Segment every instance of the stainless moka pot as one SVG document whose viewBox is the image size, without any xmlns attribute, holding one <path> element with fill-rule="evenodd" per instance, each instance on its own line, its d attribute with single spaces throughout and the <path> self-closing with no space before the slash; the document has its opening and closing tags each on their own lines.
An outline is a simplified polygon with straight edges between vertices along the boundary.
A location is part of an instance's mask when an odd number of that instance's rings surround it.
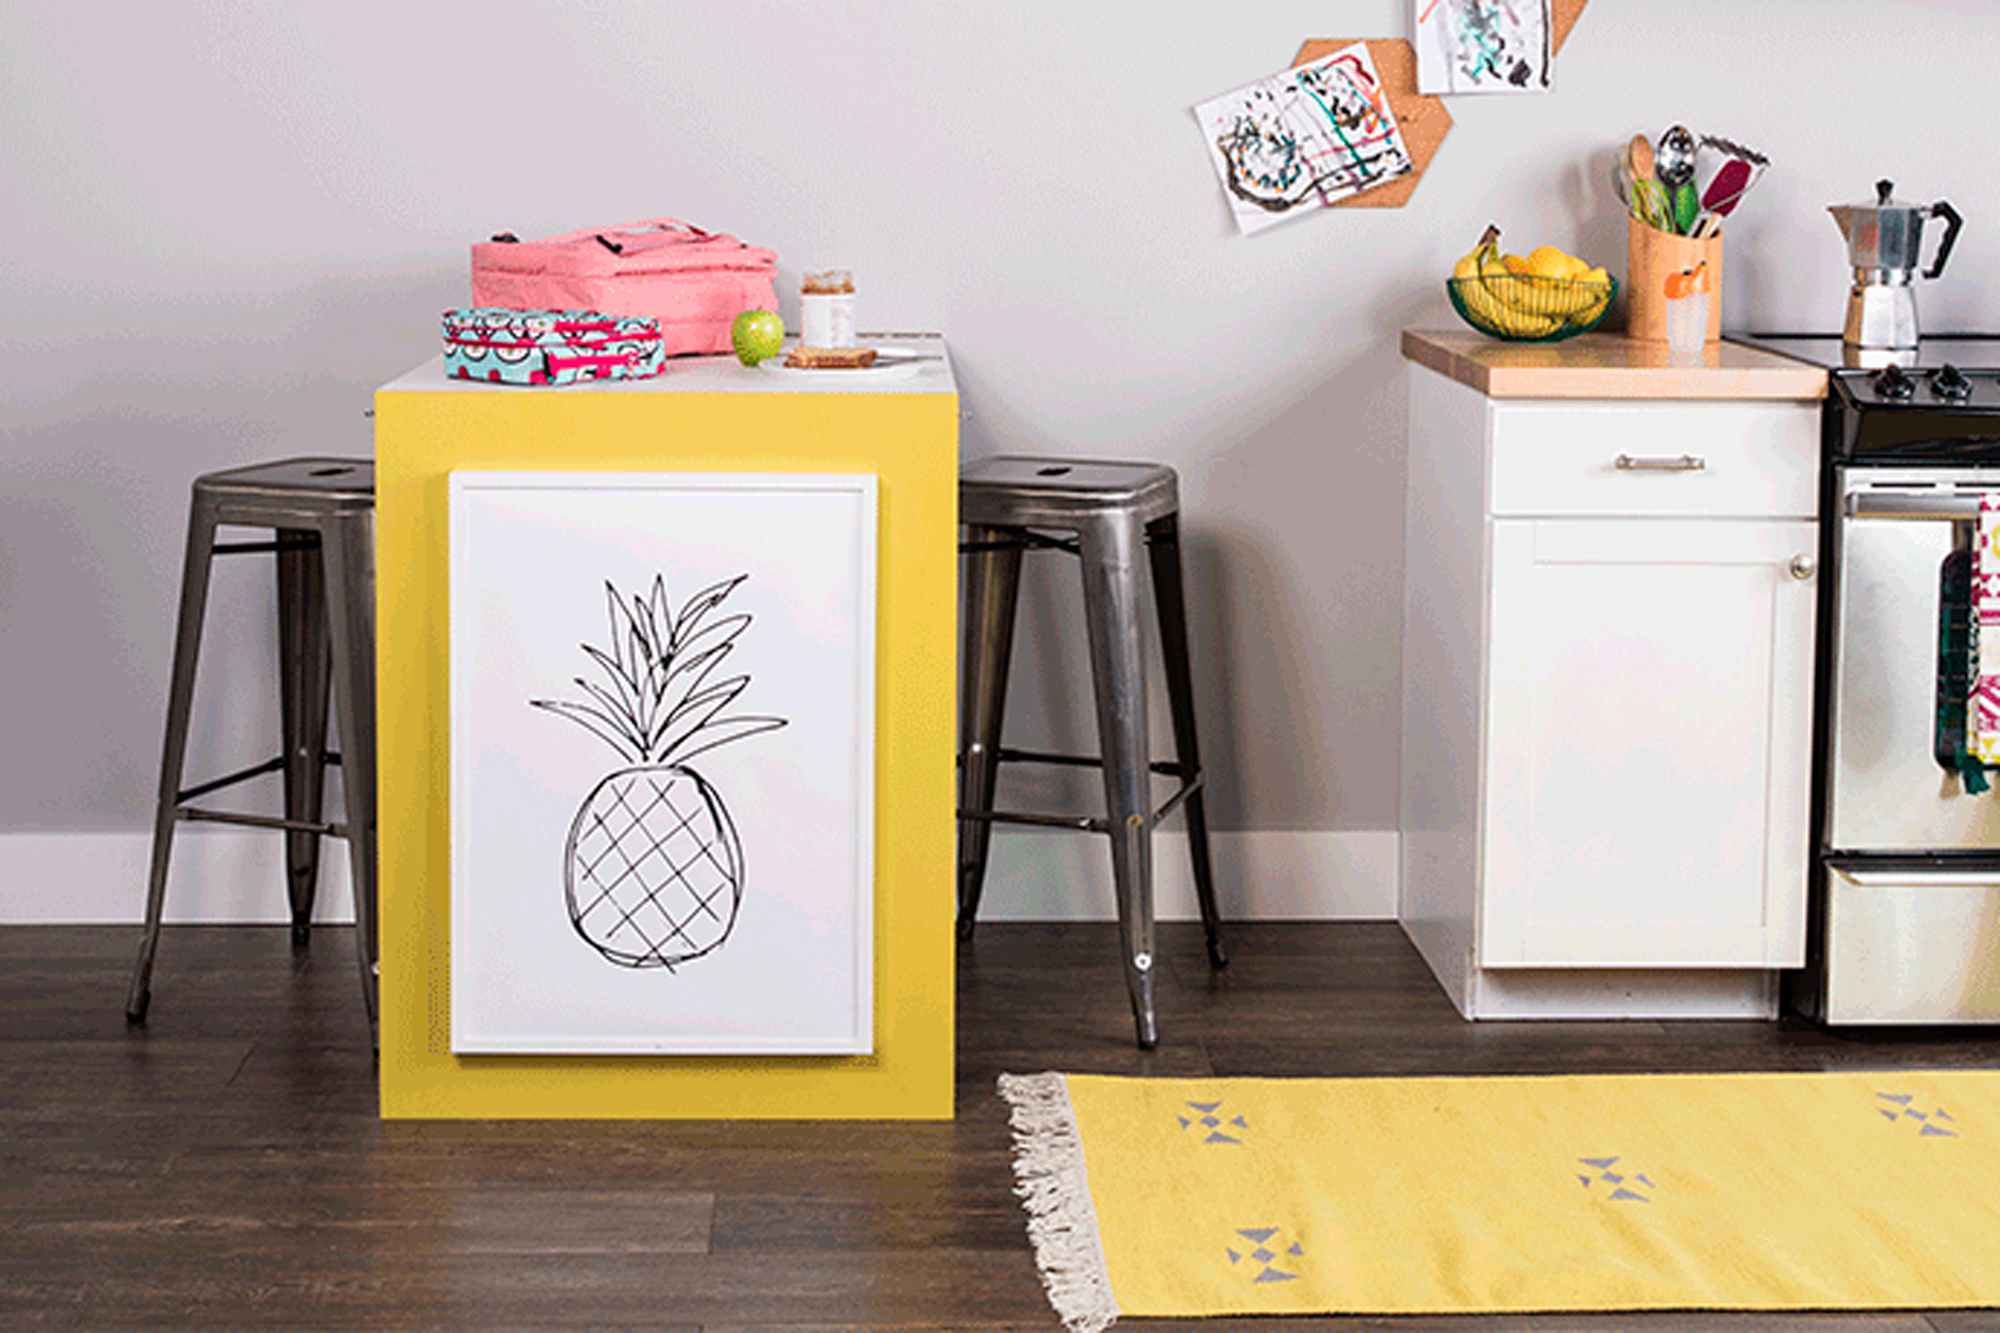
<svg viewBox="0 0 2000 1333">
<path fill-rule="evenodd" d="M 1844 342 L 1858 348 L 1915 348 L 1919 337 L 1914 284 L 1915 278 L 1936 279 L 1943 270 L 1962 223 L 1959 214 L 1944 200 L 1928 205 L 1911 205 L 1892 200 L 1892 182 L 1883 179 L 1876 184 L 1877 197 L 1873 202 L 1834 206 L 1829 209 L 1847 242 L 1854 275 L 1846 314 Z M 1946 227 L 1930 269 L 1921 269 L 1920 250 L 1924 223 L 1933 216 L 1945 219 Z"/>
</svg>

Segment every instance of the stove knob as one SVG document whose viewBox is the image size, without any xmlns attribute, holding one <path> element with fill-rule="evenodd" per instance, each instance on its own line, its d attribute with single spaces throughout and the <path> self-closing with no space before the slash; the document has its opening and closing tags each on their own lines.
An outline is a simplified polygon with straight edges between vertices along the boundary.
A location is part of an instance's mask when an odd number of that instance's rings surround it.
<svg viewBox="0 0 2000 1333">
<path fill-rule="evenodd" d="M 1891 401 L 1903 401 L 1911 398 L 1915 387 L 1914 380 L 1904 372 L 1900 366 L 1891 363 L 1874 376 L 1872 381 L 1877 397 Z"/>
<path fill-rule="evenodd" d="M 1955 366 L 1946 363 L 1931 379 L 1931 389 L 1935 396 L 1949 402 L 1963 402 L 1971 396 L 1972 382 Z"/>
</svg>

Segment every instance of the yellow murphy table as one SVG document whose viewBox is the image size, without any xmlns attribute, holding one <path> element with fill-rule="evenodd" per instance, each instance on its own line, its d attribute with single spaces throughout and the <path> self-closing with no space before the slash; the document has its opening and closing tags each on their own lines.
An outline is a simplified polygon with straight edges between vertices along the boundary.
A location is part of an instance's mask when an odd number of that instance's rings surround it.
<svg viewBox="0 0 2000 1333">
<path fill-rule="evenodd" d="M 742 367 L 732 356 L 674 359 L 656 378 L 548 388 L 482 384 L 447 378 L 440 357 L 381 388 L 375 397 L 380 794 L 381 1111 L 385 1118 L 948 1118 L 953 1110 L 953 931 L 957 390 L 942 338 L 896 335 L 868 340 L 901 360 L 877 372 Z M 687 1053 L 455 1052 L 451 985 L 453 918 L 453 491 L 482 474 L 766 474 L 855 481 L 870 497 L 873 585 L 860 600 L 872 617 L 860 660 L 872 661 L 872 700 L 863 697 L 855 727 L 873 746 L 872 789 L 860 793 L 873 902 L 862 902 L 861 1040 L 852 1054 Z M 560 691 L 591 666 L 568 639 L 575 669 L 552 685 Z M 768 974 L 759 983 L 782 994 L 795 978 Z M 545 978 L 522 976 L 508 985 L 560 990 Z M 602 580 L 594 599 L 598 637 L 605 634 Z"/>
</svg>

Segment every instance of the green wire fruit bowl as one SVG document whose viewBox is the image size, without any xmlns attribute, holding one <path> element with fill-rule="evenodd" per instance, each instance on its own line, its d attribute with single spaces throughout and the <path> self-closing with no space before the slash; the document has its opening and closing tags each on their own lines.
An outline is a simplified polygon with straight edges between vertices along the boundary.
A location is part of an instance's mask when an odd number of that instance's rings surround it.
<svg viewBox="0 0 2000 1333">
<path fill-rule="evenodd" d="M 1522 342 L 1558 342 L 1593 329 L 1604 318 L 1618 291 L 1617 281 L 1609 277 L 1602 283 L 1519 274 L 1499 274 L 1480 277 L 1446 279 L 1447 294 L 1456 313 L 1476 330 L 1500 340 Z"/>
</svg>

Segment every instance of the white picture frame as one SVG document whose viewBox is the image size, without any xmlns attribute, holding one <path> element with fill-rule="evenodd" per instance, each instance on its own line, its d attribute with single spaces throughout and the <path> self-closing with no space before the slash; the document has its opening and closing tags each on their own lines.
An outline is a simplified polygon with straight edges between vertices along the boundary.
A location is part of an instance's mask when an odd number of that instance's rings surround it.
<svg viewBox="0 0 2000 1333">
<path fill-rule="evenodd" d="M 874 784 L 877 480 L 868 474 L 455 471 L 449 475 L 451 908 L 450 1035 L 455 1055 L 853 1055 L 873 1052 Z"/>
</svg>

